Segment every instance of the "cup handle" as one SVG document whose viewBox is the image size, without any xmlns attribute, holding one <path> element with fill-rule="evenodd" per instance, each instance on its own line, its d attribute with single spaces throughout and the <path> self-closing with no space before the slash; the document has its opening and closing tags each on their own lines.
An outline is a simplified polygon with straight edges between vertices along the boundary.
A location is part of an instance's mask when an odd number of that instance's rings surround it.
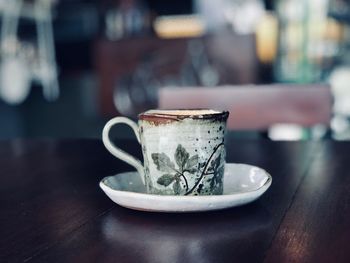
<svg viewBox="0 0 350 263">
<path fill-rule="evenodd" d="M 116 157 L 121 160 L 136 168 L 136 169 L 140 175 L 143 184 L 145 184 L 144 174 L 144 170 L 142 162 L 123 150 L 116 146 L 111 141 L 109 137 L 109 133 L 111 128 L 115 125 L 120 123 L 125 124 L 131 127 L 135 134 L 138 142 L 141 143 L 140 141 L 140 137 L 138 125 L 133 121 L 125 117 L 115 117 L 107 122 L 103 129 L 102 138 L 104 145 L 109 152 Z"/>
</svg>

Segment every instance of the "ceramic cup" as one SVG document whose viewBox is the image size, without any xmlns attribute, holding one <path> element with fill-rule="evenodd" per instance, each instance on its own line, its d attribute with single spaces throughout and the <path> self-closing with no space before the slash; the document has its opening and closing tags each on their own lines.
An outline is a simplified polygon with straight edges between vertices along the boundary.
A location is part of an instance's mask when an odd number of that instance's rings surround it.
<svg viewBox="0 0 350 263">
<path fill-rule="evenodd" d="M 225 163 L 225 156 L 224 139 L 226 123 L 229 113 L 225 111 L 219 111 L 204 109 L 197 110 L 150 110 L 140 114 L 138 124 L 125 117 L 116 117 L 107 122 L 103 130 L 103 142 L 106 148 L 115 156 L 136 168 L 147 189 L 147 193 L 163 195 L 218 195 L 223 193 L 223 178 Z M 142 148 L 144 162 L 143 163 L 113 144 L 109 138 L 110 129 L 115 125 L 122 123 L 129 125 L 133 130 Z"/>
</svg>

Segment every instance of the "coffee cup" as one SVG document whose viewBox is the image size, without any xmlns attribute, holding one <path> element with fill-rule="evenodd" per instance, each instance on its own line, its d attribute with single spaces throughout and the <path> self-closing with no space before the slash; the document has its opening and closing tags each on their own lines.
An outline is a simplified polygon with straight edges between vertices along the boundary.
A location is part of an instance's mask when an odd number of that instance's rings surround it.
<svg viewBox="0 0 350 263">
<path fill-rule="evenodd" d="M 225 111 L 219 111 L 207 109 L 193 109 L 189 110 L 150 110 L 138 115 L 138 124 L 125 117 L 116 117 L 107 122 L 103 130 L 102 140 L 105 146 L 114 156 L 136 168 L 149 194 L 168 195 L 219 195 L 223 193 L 223 179 L 225 163 L 225 154 L 224 139 L 226 124 L 229 113 Z M 112 127 L 118 124 L 127 124 L 132 128 L 142 148 L 143 158 L 143 163 L 139 160 L 117 147 L 109 138 L 109 133 Z"/>
</svg>

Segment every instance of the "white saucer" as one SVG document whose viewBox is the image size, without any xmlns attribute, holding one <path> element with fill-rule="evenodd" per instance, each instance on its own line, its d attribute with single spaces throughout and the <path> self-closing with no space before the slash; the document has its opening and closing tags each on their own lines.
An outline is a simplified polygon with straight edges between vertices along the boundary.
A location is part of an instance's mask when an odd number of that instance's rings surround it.
<svg viewBox="0 0 350 263">
<path fill-rule="evenodd" d="M 239 164 L 229 163 L 225 165 L 224 184 L 224 193 L 220 195 L 194 196 L 170 196 L 147 194 L 145 186 L 143 185 L 140 177 L 137 172 L 126 172 L 104 178 L 100 182 L 100 186 L 110 199 L 121 206 L 136 210 L 160 212 L 190 212 L 216 210 L 243 205 L 251 202 L 259 198 L 270 186 L 273 178 L 264 170 L 258 167 L 245 164 Z"/>
</svg>

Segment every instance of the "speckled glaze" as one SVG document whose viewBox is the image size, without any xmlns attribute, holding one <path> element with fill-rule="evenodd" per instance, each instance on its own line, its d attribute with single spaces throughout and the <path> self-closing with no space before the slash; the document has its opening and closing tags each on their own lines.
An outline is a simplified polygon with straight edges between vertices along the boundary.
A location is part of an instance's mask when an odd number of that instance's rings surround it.
<svg viewBox="0 0 350 263">
<path fill-rule="evenodd" d="M 144 161 L 143 166 L 143 180 L 148 193 L 163 195 L 220 195 L 223 191 L 223 179 L 225 163 L 225 157 L 224 138 L 227 118 L 229 113 L 225 112 L 199 110 L 173 111 L 150 110 L 139 115 L 137 135 L 142 147 Z M 129 161 L 117 156 L 119 158 L 126 161 L 131 164 Z M 134 165 L 138 170 L 140 174 L 140 169 Z"/>
</svg>

